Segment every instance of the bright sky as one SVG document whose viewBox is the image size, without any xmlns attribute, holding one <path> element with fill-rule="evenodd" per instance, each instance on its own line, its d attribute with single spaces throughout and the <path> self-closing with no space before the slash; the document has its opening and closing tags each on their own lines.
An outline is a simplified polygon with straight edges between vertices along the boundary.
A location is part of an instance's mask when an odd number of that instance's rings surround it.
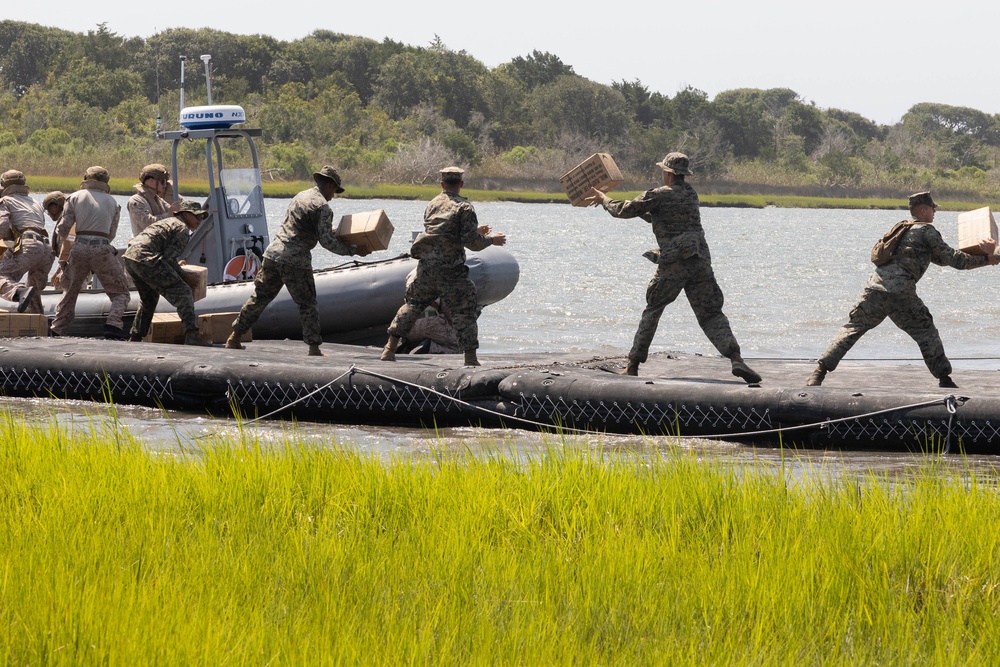
<svg viewBox="0 0 1000 667">
<path fill-rule="evenodd" d="M 403 2 L 399 0 L 242 2 L 206 1 L 162 3 L 157 17 L 139 12 L 157 5 L 111 0 L 85 6 L 67 0 L 5 4 L 2 18 L 85 32 L 104 22 L 118 35 L 146 37 L 171 27 L 210 27 L 242 34 L 268 34 L 282 40 L 300 39 L 318 28 L 381 40 L 386 37 L 412 46 L 427 46 L 437 34 L 450 50 L 464 50 L 490 68 L 536 50 L 554 53 L 579 74 L 600 83 L 639 79 L 650 89 L 671 96 L 689 84 L 713 96 L 733 88 L 789 88 L 820 107 L 852 110 L 880 123 L 894 123 L 917 102 L 937 102 L 1000 114 L 1000 81 L 994 31 L 1000 17 L 1000 3 L 975 0 L 888 2 L 881 0 L 828 2 L 803 0 L 696 0 L 687 4 L 638 0 L 623 3 L 551 2 L 508 0 L 501 2 Z"/>
</svg>

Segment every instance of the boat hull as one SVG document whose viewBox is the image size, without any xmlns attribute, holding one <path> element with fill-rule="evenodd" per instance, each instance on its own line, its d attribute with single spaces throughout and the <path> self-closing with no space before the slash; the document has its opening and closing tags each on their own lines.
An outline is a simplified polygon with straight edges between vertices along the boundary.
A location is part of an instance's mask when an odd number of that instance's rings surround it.
<svg viewBox="0 0 1000 667">
<path fill-rule="evenodd" d="M 367 344 L 385 336 L 385 330 L 404 300 L 406 277 L 416 266 L 416 260 L 404 255 L 393 259 L 371 262 L 353 261 L 337 267 L 314 271 L 323 338 L 330 342 Z M 508 296 L 516 286 L 519 276 L 519 267 L 513 256 L 504 248 L 492 247 L 480 252 L 470 252 L 467 263 L 481 306 L 490 305 Z M 254 339 L 302 339 L 300 312 L 286 290 L 282 291 L 253 326 Z M 82 290 L 77 301 L 75 318 L 69 335 L 84 337 L 101 337 L 111 302 L 102 289 Z M 209 284 L 206 297 L 194 303 L 197 314 L 238 312 L 252 293 L 253 283 L 249 282 Z M 42 296 L 44 312 L 51 319 L 62 294 L 59 290 L 48 290 Z M 125 318 L 125 326 L 129 327 L 139 305 L 139 296 L 133 290 Z M 161 298 L 155 312 L 177 312 L 166 300 Z"/>
</svg>

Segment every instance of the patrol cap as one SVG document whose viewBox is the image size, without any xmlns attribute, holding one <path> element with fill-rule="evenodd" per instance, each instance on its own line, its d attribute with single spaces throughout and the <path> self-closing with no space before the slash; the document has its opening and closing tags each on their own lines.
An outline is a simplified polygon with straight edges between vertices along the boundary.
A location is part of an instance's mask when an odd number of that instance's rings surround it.
<svg viewBox="0 0 1000 667">
<path fill-rule="evenodd" d="M 677 175 L 690 175 L 690 161 L 687 155 L 679 152 L 671 152 L 664 157 L 663 161 L 655 164 L 665 171 L 673 173 Z"/>
<path fill-rule="evenodd" d="M 86 171 L 83 179 L 84 181 L 93 180 L 105 183 L 108 183 L 110 179 L 110 174 L 104 167 L 98 166 L 91 166 Z"/>
<path fill-rule="evenodd" d="M 335 192 L 339 194 L 345 191 L 341 185 L 342 181 L 340 175 L 332 165 L 325 165 L 318 171 L 313 173 L 314 181 L 321 178 L 331 181 L 335 184 L 336 188 Z"/>
<path fill-rule="evenodd" d="M 908 199 L 909 203 L 909 208 L 912 209 L 921 205 L 929 205 L 936 209 L 938 206 L 933 200 L 929 191 L 928 191 L 911 194 Z"/>
<path fill-rule="evenodd" d="M 66 199 L 66 197 L 64 193 L 60 191 L 53 191 L 45 196 L 42 203 L 44 209 L 48 209 L 52 205 L 64 206 Z"/>
<path fill-rule="evenodd" d="M 202 208 L 197 202 L 190 200 L 185 200 L 179 203 L 178 213 L 187 212 L 194 214 L 200 220 L 206 219 L 210 212 L 206 209 Z"/>
<path fill-rule="evenodd" d="M 441 180 L 444 182 L 459 182 L 463 180 L 464 170 L 455 166 L 450 166 L 440 170 Z"/>
<path fill-rule="evenodd" d="M 26 182 L 24 174 L 20 171 L 12 169 L 4 172 L 0 177 L 0 188 L 5 188 L 10 185 L 25 185 Z"/>
<path fill-rule="evenodd" d="M 167 168 L 163 165 L 158 163 L 154 163 L 146 166 L 142 169 L 140 176 L 140 183 L 144 183 L 149 178 L 155 178 L 156 180 L 165 181 L 168 179 L 169 175 Z"/>
</svg>

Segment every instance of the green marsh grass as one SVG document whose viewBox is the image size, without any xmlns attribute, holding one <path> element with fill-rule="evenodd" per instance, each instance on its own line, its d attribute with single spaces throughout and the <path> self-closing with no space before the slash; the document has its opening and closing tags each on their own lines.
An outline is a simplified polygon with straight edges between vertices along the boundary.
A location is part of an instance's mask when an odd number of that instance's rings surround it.
<svg viewBox="0 0 1000 667">
<path fill-rule="evenodd" d="M 995 664 L 1000 651 L 1000 502 L 993 482 L 927 461 L 916 476 L 788 476 L 779 465 L 701 461 L 689 452 L 654 449 L 638 454 L 594 452 L 559 441 L 532 456 L 441 451 L 431 458 L 380 460 L 331 443 L 329 449 L 303 445 L 290 433 L 281 445 L 259 443 L 250 428 L 190 450 L 161 453 L 146 449 L 116 426 L 114 419 L 74 434 L 7 415 L 0 419 L 0 663 L 22 665 L 605 664 L 724 665 Z"/>
<path fill-rule="evenodd" d="M 750 185 L 746 194 L 701 194 L 702 206 L 763 208 L 768 206 L 787 208 L 879 209 L 905 211 L 905 199 L 822 197 L 786 195 L 754 195 Z M 397 199 L 429 201 L 441 191 L 437 185 L 418 185 L 382 183 L 368 186 L 347 183 L 347 192 L 337 197 L 348 199 Z M 466 188 L 462 194 L 474 202 L 508 201 L 526 203 L 570 203 L 563 192 L 484 190 Z M 74 191 L 80 184 L 76 177 L 30 177 L 29 183 L 34 192 L 41 193 L 53 190 Z M 264 197 L 289 198 L 314 184 L 306 181 L 267 181 L 262 184 Z M 204 197 L 208 195 L 208 181 L 181 180 L 180 191 L 189 196 Z M 941 201 L 941 210 L 966 211 L 994 204 L 988 202 Z M 111 178 L 112 193 L 123 195 L 134 194 L 133 186 L 136 179 L 124 178 Z M 612 191 L 610 195 L 619 199 L 629 199 L 639 195 L 641 191 Z"/>
</svg>

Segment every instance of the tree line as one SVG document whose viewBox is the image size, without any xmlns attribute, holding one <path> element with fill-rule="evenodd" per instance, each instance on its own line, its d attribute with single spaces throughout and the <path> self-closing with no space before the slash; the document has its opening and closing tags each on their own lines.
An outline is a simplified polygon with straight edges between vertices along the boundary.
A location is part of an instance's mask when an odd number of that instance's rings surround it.
<svg viewBox="0 0 1000 667">
<path fill-rule="evenodd" d="M 751 186 L 757 192 L 776 190 L 893 196 L 920 187 L 992 197 L 1000 190 L 1000 117 L 973 109 L 929 102 L 914 105 L 896 125 L 881 125 L 847 109 L 821 108 L 787 88 L 727 90 L 713 97 L 691 86 L 670 95 L 651 90 L 639 80 L 620 80 L 606 86 L 582 77 L 556 55 L 538 50 L 490 69 L 465 51 L 452 51 L 438 39 L 423 47 L 317 30 L 302 39 L 284 42 L 265 35 L 238 35 L 212 29 L 169 29 L 148 38 L 118 36 L 101 23 L 84 34 L 6 19 L 0 22 L 0 165 L 53 175 L 75 174 L 92 162 L 136 172 L 143 162 L 167 160 L 167 143 L 153 139 L 158 115 L 167 129 L 177 128 L 181 55 L 188 56 L 187 105 L 204 104 L 206 92 L 198 55 L 212 54 L 214 103 L 243 105 L 250 124 L 264 128 L 263 168 L 272 179 L 303 179 L 320 163 L 334 163 L 358 180 L 423 183 L 433 181 L 442 163 L 467 165 L 480 187 L 551 188 L 565 171 L 593 152 L 610 152 L 631 182 L 649 184 L 651 166 L 671 149 L 689 153 L 701 181 L 719 188 Z"/>
</svg>

